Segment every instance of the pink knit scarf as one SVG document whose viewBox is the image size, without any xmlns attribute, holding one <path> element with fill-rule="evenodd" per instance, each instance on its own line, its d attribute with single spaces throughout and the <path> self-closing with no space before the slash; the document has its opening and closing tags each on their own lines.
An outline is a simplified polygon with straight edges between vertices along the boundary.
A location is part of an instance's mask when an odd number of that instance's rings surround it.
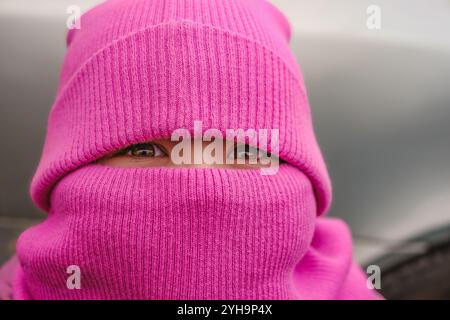
<svg viewBox="0 0 450 320">
<path fill-rule="evenodd" d="M 287 299 L 357 297 L 360 293 L 352 288 L 366 285 L 363 277 L 355 282 L 351 264 L 350 241 L 346 229 L 338 225 L 333 227 L 337 235 L 330 238 L 327 230 L 331 221 L 322 226 L 314 239 L 316 248 L 311 248 L 316 218 L 316 206 L 311 184 L 301 171 L 285 163 L 275 176 L 263 176 L 256 170 L 185 168 L 116 168 L 94 164 L 73 172 L 59 182 L 52 194 L 52 210 L 44 222 L 22 233 L 17 245 L 21 268 L 15 283 L 16 298 L 41 299 Z M 70 287 L 68 266 L 79 267 L 79 288 Z M 366 288 L 364 297 L 372 297 Z"/>
</svg>

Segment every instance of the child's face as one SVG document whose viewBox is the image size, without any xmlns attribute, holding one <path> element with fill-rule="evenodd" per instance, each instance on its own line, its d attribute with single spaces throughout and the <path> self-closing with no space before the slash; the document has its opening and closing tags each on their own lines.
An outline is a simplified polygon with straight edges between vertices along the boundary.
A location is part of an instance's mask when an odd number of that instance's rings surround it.
<svg viewBox="0 0 450 320">
<path fill-rule="evenodd" d="M 185 166 L 208 167 L 216 167 L 242 169 L 260 168 L 270 166 L 266 161 L 262 161 L 263 157 L 272 157 L 264 152 L 260 153 L 258 149 L 249 146 L 228 141 L 222 141 L 218 148 L 210 146 L 213 142 L 196 140 L 192 140 L 187 143 L 187 147 L 189 147 L 192 161 L 180 164 L 173 158 L 180 154 L 179 149 L 173 150 L 181 142 L 172 141 L 168 139 L 159 139 L 143 143 L 135 144 L 113 153 L 111 153 L 100 159 L 96 162 L 103 164 L 118 167 L 166 167 Z M 195 157 L 201 161 L 194 161 Z"/>
</svg>

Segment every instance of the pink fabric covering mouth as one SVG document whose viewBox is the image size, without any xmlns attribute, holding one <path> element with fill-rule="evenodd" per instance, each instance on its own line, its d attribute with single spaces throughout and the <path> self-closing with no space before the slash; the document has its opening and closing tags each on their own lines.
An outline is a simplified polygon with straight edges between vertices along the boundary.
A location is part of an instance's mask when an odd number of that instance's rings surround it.
<svg viewBox="0 0 450 320">
<path fill-rule="evenodd" d="M 52 194 L 52 209 L 44 222 L 24 232 L 19 239 L 17 247 L 27 291 L 33 299 L 295 299 L 298 295 L 292 281 L 292 272 L 310 245 L 313 233 L 316 214 L 316 205 L 310 182 L 302 172 L 288 164 L 282 165 L 275 176 L 263 176 L 256 170 L 213 169 L 208 168 L 116 168 L 93 164 L 80 169 L 68 175 L 57 184 Z M 66 287 L 66 267 L 77 264 L 81 271 L 81 290 L 71 290 Z"/>
<path fill-rule="evenodd" d="M 21 264 L 15 284 L 16 298 L 41 299 L 304 299 L 375 298 L 377 294 L 366 288 L 363 274 L 352 262 L 351 237 L 345 225 L 338 221 L 316 217 L 316 205 L 310 182 L 300 170 L 288 164 L 282 164 L 278 173 L 272 176 L 261 176 L 258 170 L 245 170 L 198 168 L 116 168 L 95 164 L 80 169 L 68 175 L 59 182 L 52 193 L 52 210 L 44 222 L 25 231 L 18 240 L 17 250 Z M 69 275 L 65 271 L 71 265 L 79 266 L 81 273 L 81 289 L 68 289 L 66 281 Z"/>
</svg>

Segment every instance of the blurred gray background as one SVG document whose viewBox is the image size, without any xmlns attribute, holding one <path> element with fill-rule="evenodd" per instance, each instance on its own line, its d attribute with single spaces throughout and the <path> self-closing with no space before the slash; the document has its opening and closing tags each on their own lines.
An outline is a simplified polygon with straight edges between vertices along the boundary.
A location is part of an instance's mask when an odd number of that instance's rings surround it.
<svg viewBox="0 0 450 320">
<path fill-rule="evenodd" d="M 330 214 L 345 219 L 351 227 L 355 240 L 355 255 L 362 262 L 368 262 L 381 254 L 393 243 L 450 223 L 450 0 L 344 0 L 340 1 L 326 0 L 273 0 L 275 4 L 287 14 L 293 27 L 292 45 L 304 72 L 313 113 L 315 128 L 333 181 L 334 201 Z M 44 214 L 35 209 L 29 198 L 28 186 L 39 159 L 44 138 L 48 112 L 53 101 L 65 48 L 66 21 L 69 15 L 66 11 L 69 5 L 78 5 L 84 10 L 102 1 L 78 0 L 0 0 L 0 141 L 3 155 L 0 159 L 0 263 L 14 251 L 14 239 L 25 227 L 42 219 Z M 366 10 L 373 3 L 381 8 L 381 30 L 369 30 L 366 25 L 368 17 Z"/>
</svg>

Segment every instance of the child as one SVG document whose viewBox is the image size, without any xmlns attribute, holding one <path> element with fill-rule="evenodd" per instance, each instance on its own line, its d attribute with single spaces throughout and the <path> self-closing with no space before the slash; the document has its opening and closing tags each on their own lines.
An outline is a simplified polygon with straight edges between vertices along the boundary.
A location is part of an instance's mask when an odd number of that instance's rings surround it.
<svg viewBox="0 0 450 320">
<path fill-rule="evenodd" d="M 17 242 L 17 261 L 12 282 L 12 295 L 15 299 L 377 299 L 381 296 L 367 287 L 365 273 L 352 260 L 351 236 L 343 221 L 323 217 L 331 204 L 331 184 L 313 131 L 313 126 L 302 75 L 289 46 L 291 31 L 284 16 L 265 0 L 109 0 L 81 16 L 81 30 L 70 30 L 67 37 L 68 49 L 61 73 L 60 84 L 48 121 L 48 131 L 41 160 L 31 184 L 31 195 L 35 205 L 49 213 L 45 221 L 25 231 Z M 201 122 L 200 136 L 196 136 L 180 154 L 188 160 L 202 153 L 201 162 L 178 164 L 174 132 L 194 133 L 194 123 Z M 230 141 L 229 129 L 270 133 L 266 144 L 257 143 L 255 136 L 231 138 L 231 143 L 223 143 L 211 153 L 205 152 L 213 143 Z M 262 170 L 268 166 L 267 158 L 277 162 L 278 168 L 269 175 Z M 200 150 L 193 145 L 200 139 Z M 205 134 L 214 130 L 214 138 Z"/>
</svg>

